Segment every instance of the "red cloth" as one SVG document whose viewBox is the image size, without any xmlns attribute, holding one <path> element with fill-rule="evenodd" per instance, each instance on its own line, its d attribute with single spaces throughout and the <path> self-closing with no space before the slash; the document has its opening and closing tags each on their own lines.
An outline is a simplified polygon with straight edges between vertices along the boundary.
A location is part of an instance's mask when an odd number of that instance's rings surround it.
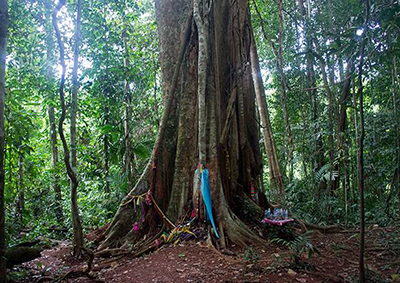
<svg viewBox="0 0 400 283">
<path fill-rule="evenodd" d="M 273 225 L 277 225 L 282 226 L 284 224 L 294 221 L 294 219 L 277 220 L 274 220 L 265 218 L 261 221 L 264 223 L 267 223 Z"/>
</svg>

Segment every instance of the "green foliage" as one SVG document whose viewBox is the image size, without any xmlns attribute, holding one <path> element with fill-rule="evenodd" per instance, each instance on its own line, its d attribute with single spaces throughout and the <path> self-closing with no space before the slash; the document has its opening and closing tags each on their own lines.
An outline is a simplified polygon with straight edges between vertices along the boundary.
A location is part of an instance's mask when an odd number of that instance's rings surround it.
<svg viewBox="0 0 400 283">
<path fill-rule="evenodd" d="M 256 263 L 261 259 L 261 255 L 255 251 L 254 247 L 250 246 L 245 251 L 243 255 L 243 259 L 247 262 L 252 263 L 250 264 L 254 264 Z"/>
<path fill-rule="evenodd" d="M 294 214 L 309 221 L 322 224 L 342 223 L 354 225 L 359 223 L 356 158 L 357 154 L 356 135 L 353 96 L 357 99 L 357 69 L 359 64 L 360 42 L 365 13 L 358 1 L 302 1 L 307 15 L 303 16 L 299 5 L 300 1 L 283 1 L 282 44 L 284 77 L 287 84 L 287 106 L 295 149 L 291 167 L 288 158 L 289 146 L 284 119 L 281 79 L 277 67 L 277 59 L 272 47 L 279 48 L 278 40 L 279 28 L 279 9 L 277 1 L 251 1 L 252 19 L 262 71 L 266 78 L 265 87 L 274 137 L 285 185 L 288 206 Z M 389 206 L 391 212 L 388 216 L 383 213 L 395 168 L 399 166 L 399 155 L 398 132 L 400 118 L 399 113 L 399 83 L 398 59 L 400 54 L 398 17 L 393 16 L 399 13 L 399 6 L 389 1 L 380 0 L 373 3 L 371 10 L 368 35 L 366 45 L 367 62 L 364 66 L 364 101 L 365 137 L 364 143 L 365 199 L 367 223 L 392 224 L 400 217 L 398 206 L 400 186 L 398 180 L 394 187 L 396 197 L 392 197 Z M 338 132 L 341 99 L 346 69 L 351 60 L 354 68 L 349 71 L 351 81 L 349 96 L 344 103 L 346 107 L 346 125 L 343 133 Z M 266 193 L 272 202 L 279 202 L 279 197 L 274 188 L 269 188 L 269 177 L 267 173 L 263 177 L 267 189 Z M 323 77 L 323 71 L 327 74 L 328 85 L 333 97 L 332 109 L 330 109 L 329 100 Z M 334 178 L 337 183 L 335 191 L 331 191 L 329 181 Z M 260 18 L 252 2 L 256 2 L 261 18 Z M 329 135 L 333 135 L 333 145 L 330 144 Z M 324 70 L 320 65 L 321 60 L 325 65 Z M 332 149 L 334 158 L 329 160 Z M 330 111 L 334 113 L 330 122 Z"/>
<path fill-rule="evenodd" d="M 303 254 L 307 254 L 308 258 L 310 258 L 314 255 L 316 254 L 320 255 L 320 253 L 318 249 L 310 242 L 310 239 L 313 233 L 313 231 L 308 231 L 304 233 L 297 236 L 294 240 L 290 241 L 280 238 L 275 238 L 270 241 L 273 243 L 281 244 L 289 248 L 291 252 L 291 257 L 293 261 L 295 264 L 299 264 L 301 261 L 301 257 Z"/>
<path fill-rule="evenodd" d="M 99 1 L 87 1 L 83 4 L 82 21 L 82 42 L 80 56 L 77 130 L 78 174 L 80 184 L 78 190 L 78 202 L 84 227 L 87 231 L 110 221 L 121 201 L 128 191 L 126 173 L 122 170 L 124 146 L 123 113 L 124 105 L 123 80 L 129 81 L 132 96 L 133 114 L 130 121 L 132 154 L 134 177 L 138 178 L 150 155 L 162 109 L 159 81 L 158 44 L 153 8 L 151 1 L 120 1 L 103 0 Z M 58 54 L 51 19 L 54 3 L 46 0 L 34 1 L 27 0 L 17 1 L 11 0 L 9 4 L 10 14 L 6 83 L 7 87 L 6 104 L 6 156 L 5 160 L 6 180 L 7 244 L 44 235 L 56 238 L 65 237 L 64 227 L 71 227 L 69 182 L 64 166 L 62 148 L 58 138 L 59 163 L 53 168 L 51 160 L 48 108 L 55 107 L 56 124 L 60 115 L 58 95 L 59 73 Z M 66 50 L 67 77 L 66 84 L 67 106 L 72 85 L 69 68 L 72 64 L 73 35 L 75 14 L 75 3 L 68 3 L 67 8 L 60 13 L 59 22 Z M 64 218 L 62 223 L 57 222 L 54 180 L 55 173 L 60 177 Z M 130 65 L 125 68 L 123 60 L 125 55 L 121 38 L 123 29 L 127 29 Z M 69 139 L 68 121 L 65 122 L 66 138 Z M 23 208 L 20 203 L 21 193 L 23 194 Z M 21 206 L 22 216 L 18 214 Z"/>
</svg>

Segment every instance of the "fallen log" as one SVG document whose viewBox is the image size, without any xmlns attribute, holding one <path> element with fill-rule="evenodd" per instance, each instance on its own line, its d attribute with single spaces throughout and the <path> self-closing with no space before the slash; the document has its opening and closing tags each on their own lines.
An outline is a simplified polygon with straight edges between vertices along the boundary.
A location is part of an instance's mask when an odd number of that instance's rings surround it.
<svg viewBox="0 0 400 283">
<path fill-rule="evenodd" d="M 25 246 L 20 244 L 6 249 L 5 255 L 7 266 L 7 268 L 11 268 L 15 265 L 22 264 L 22 263 L 30 261 L 41 256 L 40 254 L 42 250 L 42 248 L 38 247 Z"/>
</svg>

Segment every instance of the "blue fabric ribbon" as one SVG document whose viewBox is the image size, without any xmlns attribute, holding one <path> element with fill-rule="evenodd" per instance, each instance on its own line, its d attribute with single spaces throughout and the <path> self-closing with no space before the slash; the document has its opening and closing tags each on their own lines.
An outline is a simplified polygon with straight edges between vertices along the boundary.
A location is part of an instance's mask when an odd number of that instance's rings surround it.
<svg viewBox="0 0 400 283">
<path fill-rule="evenodd" d="M 201 191 L 206 208 L 207 214 L 207 218 L 210 219 L 212 225 L 216 236 L 218 239 L 219 237 L 215 224 L 213 217 L 212 210 L 212 202 L 210 189 L 209 176 L 209 172 L 207 168 L 204 168 L 204 170 L 200 170 L 201 182 Z"/>
</svg>

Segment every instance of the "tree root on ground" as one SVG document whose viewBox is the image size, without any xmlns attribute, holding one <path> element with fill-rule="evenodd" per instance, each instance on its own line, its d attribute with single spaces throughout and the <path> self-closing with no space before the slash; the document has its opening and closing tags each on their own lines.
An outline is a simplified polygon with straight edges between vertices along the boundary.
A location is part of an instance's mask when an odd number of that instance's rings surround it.
<svg viewBox="0 0 400 283">
<path fill-rule="evenodd" d="M 126 254 L 128 252 L 126 249 L 118 248 L 109 248 L 111 249 L 107 249 L 101 250 L 95 253 L 96 258 L 97 257 L 100 257 L 105 258 L 118 256 L 122 254 Z"/>
<path fill-rule="evenodd" d="M 304 221 L 299 219 L 295 219 L 295 220 L 301 227 L 302 233 L 303 233 L 308 230 L 311 230 L 320 232 L 324 234 L 333 233 L 337 233 L 343 230 L 343 228 L 342 227 L 338 225 L 322 226 L 310 223 Z"/>
<path fill-rule="evenodd" d="M 104 282 L 103 280 L 97 279 L 95 275 L 90 274 L 90 273 L 92 269 L 92 265 L 94 258 L 94 253 L 90 250 L 86 248 L 83 248 L 83 249 L 89 257 L 87 261 L 87 266 L 85 270 L 77 270 L 79 271 L 73 270 L 68 272 L 64 274 L 58 276 L 54 278 L 54 277 L 45 276 L 40 278 L 37 282 L 37 283 L 47 281 L 57 282 L 61 282 L 66 280 L 70 278 L 77 278 L 85 276 L 92 280 L 96 282 Z"/>
</svg>

